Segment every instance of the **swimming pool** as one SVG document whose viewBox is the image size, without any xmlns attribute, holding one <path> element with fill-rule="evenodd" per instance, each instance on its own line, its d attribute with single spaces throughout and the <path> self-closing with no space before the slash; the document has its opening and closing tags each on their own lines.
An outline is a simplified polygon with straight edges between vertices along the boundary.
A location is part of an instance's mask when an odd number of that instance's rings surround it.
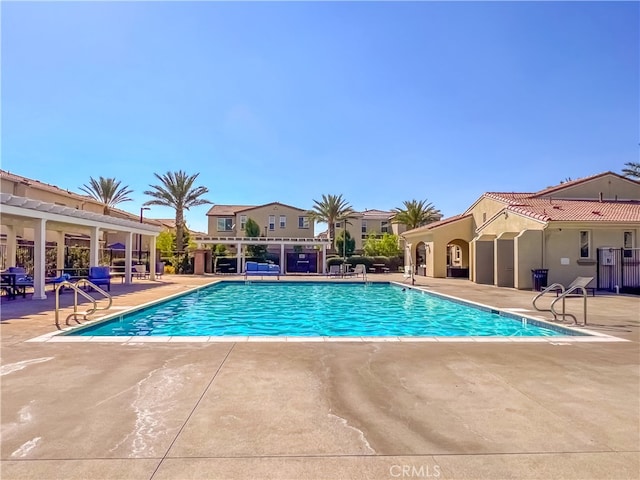
<svg viewBox="0 0 640 480">
<path fill-rule="evenodd" d="M 462 336 L 537 337 L 584 335 L 579 332 L 510 314 L 460 301 L 452 301 L 424 291 L 387 283 L 271 282 L 219 282 L 185 295 L 98 323 L 68 332 L 68 336 L 272 336 L 303 337 L 456 337 Z"/>
</svg>

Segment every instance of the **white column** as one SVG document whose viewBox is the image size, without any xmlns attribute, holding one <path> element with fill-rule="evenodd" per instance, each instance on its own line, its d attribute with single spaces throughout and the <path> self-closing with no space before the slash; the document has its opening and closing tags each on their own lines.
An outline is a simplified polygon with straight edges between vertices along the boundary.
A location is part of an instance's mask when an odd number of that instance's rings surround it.
<svg viewBox="0 0 640 480">
<path fill-rule="evenodd" d="M 6 259 L 6 267 L 16 267 L 16 251 L 17 247 L 16 238 L 16 231 L 13 225 L 5 225 L 6 229 L 7 240 Z"/>
<path fill-rule="evenodd" d="M 32 299 L 37 300 L 41 300 L 46 299 L 45 286 L 45 258 L 46 236 L 46 219 L 39 219 L 35 221 L 34 228 L 34 291 Z"/>
<path fill-rule="evenodd" d="M 125 284 L 131 284 L 132 278 L 132 260 L 133 238 L 133 234 L 130 232 L 126 233 L 124 238 L 125 250 Z"/>
<path fill-rule="evenodd" d="M 237 249 L 237 266 L 236 270 L 237 274 L 241 274 L 241 254 L 242 244 L 240 243 L 238 243 L 236 247 Z"/>
<path fill-rule="evenodd" d="M 322 273 L 325 274 L 326 274 L 326 264 L 327 246 L 324 242 L 322 245 Z"/>
<path fill-rule="evenodd" d="M 90 230 L 90 258 L 89 260 L 90 266 L 99 266 L 99 239 L 100 229 L 97 227 L 92 227 Z"/>
<path fill-rule="evenodd" d="M 156 277 L 156 237 L 151 235 L 149 243 L 149 262 L 150 274 L 149 278 L 153 281 Z"/>
<path fill-rule="evenodd" d="M 62 269 L 64 269 L 65 245 L 65 235 L 63 231 L 56 231 L 56 268 L 61 271 L 58 273 L 62 274 Z"/>
<path fill-rule="evenodd" d="M 281 245 L 280 265 L 280 272 L 281 274 L 285 274 L 285 266 L 286 262 L 285 255 L 285 246 L 283 242 Z"/>
</svg>

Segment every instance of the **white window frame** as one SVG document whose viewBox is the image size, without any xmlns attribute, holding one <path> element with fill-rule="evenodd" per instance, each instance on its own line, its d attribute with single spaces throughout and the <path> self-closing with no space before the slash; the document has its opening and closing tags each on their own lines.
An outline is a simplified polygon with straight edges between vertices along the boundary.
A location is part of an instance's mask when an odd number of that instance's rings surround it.
<svg viewBox="0 0 640 480">
<path fill-rule="evenodd" d="M 280 229 L 285 229 L 286 227 L 286 216 L 284 215 L 280 215 L 279 219 L 279 223 Z"/>
<path fill-rule="evenodd" d="M 367 232 L 367 222 L 366 220 L 362 220 L 361 227 L 361 233 L 366 234 Z"/>
<path fill-rule="evenodd" d="M 389 230 L 389 221 L 387 221 L 383 220 L 382 222 L 381 220 L 381 233 L 390 233 Z"/>
<path fill-rule="evenodd" d="M 298 228 L 301 229 L 309 229 L 310 227 L 309 217 L 307 216 L 299 216 L 298 219 Z"/>
<path fill-rule="evenodd" d="M 275 229 L 275 215 L 269 215 L 268 220 L 268 227 L 269 231 L 274 231 Z"/>
<path fill-rule="evenodd" d="M 240 225 L 241 231 L 244 231 L 245 229 L 246 224 L 247 220 L 247 215 L 240 215 Z"/>
<path fill-rule="evenodd" d="M 585 230 L 587 231 L 579 231 L 579 259 L 591 259 L 592 246 L 591 248 L 592 238 L 591 231 Z M 587 248 L 587 254 L 585 257 L 583 254 L 583 234 L 586 233 L 587 237 L 586 250 Z"/>
<path fill-rule="evenodd" d="M 233 230 L 233 218 L 223 217 L 217 219 L 217 231 L 222 232 L 228 232 Z M 223 223 L 222 228 L 221 227 L 221 223 Z"/>
<path fill-rule="evenodd" d="M 626 249 L 633 249 L 635 244 L 635 232 L 633 231 L 624 231 L 623 234 L 623 248 Z M 626 242 L 629 238 L 630 242 Z"/>
</svg>

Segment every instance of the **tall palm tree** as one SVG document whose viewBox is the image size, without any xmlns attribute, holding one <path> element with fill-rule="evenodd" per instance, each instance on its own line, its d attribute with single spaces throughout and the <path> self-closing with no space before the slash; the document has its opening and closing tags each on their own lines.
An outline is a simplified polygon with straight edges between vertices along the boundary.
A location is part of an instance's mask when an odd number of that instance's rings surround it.
<svg viewBox="0 0 640 480">
<path fill-rule="evenodd" d="M 133 200 L 127 196 L 133 191 L 127 186 L 121 186 L 121 182 L 113 178 L 105 178 L 101 176 L 97 180 L 90 176 L 88 184 L 78 188 L 93 198 L 103 204 L 103 215 L 110 215 L 110 209 L 119 203 Z M 108 244 L 108 235 L 107 231 L 103 231 L 103 237 L 105 248 Z"/>
<path fill-rule="evenodd" d="M 313 200 L 314 204 L 313 208 L 308 212 L 313 221 L 327 222 L 329 230 L 329 237 L 331 241 L 331 247 L 333 250 L 335 243 L 335 225 L 336 221 L 346 220 L 353 212 L 353 208 L 346 200 L 342 198 L 342 194 L 338 195 L 328 195 L 322 194 L 322 201 Z"/>
<path fill-rule="evenodd" d="M 119 203 L 133 200 L 127 196 L 132 193 L 128 186 L 120 186 L 122 183 L 114 178 L 105 178 L 100 176 L 98 180 L 91 177 L 88 185 L 84 185 L 79 189 L 103 204 L 103 215 L 109 215 L 110 209 Z"/>
<path fill-rule="evenodd" d="M 629 168 L 623 168 L 621 173 L 625 176 L 631 177 L 640 178 L 640 163 L 636 162 L 627 162 L 624 166 Z"/>
<path fill-rule="evenodd" d="M 409 201 L 403 201 L 404 208 L 393 208 L 394 215 L 392 219 L 392 223 L 404 224 L 408 230 L 414 229 L 437 220 L 441 218 L 441 212 L 425 200 L 418 201 L 414 199 Z"/>
<path fill-rule="evenodd" d="M 196 206 L 212 203 L 208 200 L 199 198 L 210 191 L 204 186 L 194 187 L 194 183 L 199 174 L 189 175 L 185 172 L 180 170 L 176 172 L 168 172 L 162 175 L 154 173 L 155 177 L 162 183 L 159 185 L 149 185 L 153 190 L 144 191 L 144 194 L 154 198 L 144 203 L 145 206 L 153 205 L 170 207 L 175 209 L 176 239 L 176 248 L 180 253 L 183 249 L 183 239 L 185 225 L 184 216 L 184 211 Z"/>
</svg>

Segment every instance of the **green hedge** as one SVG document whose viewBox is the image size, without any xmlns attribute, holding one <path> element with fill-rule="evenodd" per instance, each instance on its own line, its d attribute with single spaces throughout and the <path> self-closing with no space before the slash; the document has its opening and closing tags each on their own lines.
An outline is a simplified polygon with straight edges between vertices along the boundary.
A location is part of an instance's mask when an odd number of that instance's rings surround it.
<svg viewBox="0 0 640 480">
<path fill-rule="evenodd" d="M 373 264 L 383 264 L 388 268 L 390 272 L 398 272 L 400 267 L 404 266 L 404 258 L 400 256 L 389 257 L 379 256 L 374 256 L 376 257 L 355 255 L 347 258 L 345 261 L 354 267 L 358 264 L 364 264 L 368 270 L 373 267 Z M 343 257 L 332 257 L 327 259 L 327 267 L 334 265 L 342 265 L 343 261 Z"/>
</svg>

